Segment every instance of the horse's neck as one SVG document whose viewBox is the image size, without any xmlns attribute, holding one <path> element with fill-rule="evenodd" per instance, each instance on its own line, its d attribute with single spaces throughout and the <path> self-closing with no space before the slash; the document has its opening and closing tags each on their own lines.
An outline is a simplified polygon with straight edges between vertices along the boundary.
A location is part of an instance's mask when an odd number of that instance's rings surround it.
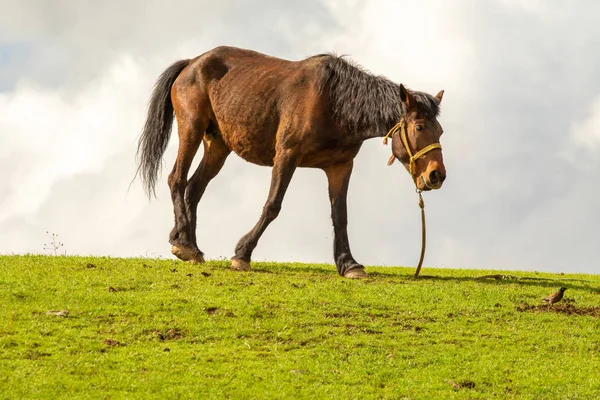
<svg viewBox="0 0 600 400">
<path fill-rule="evenodd" d="M 402 116 L 401 115 L 396 118 L 392 120 L 390 119 L 381 120 L 377 123 L 372 124 L 368 127 L 364 128 L 361 132 L 357 132 L 357 136 L 361 138 L 362 141 L 374 138 L 382 138 L 387 136 L 390 132 L 401 120 Z"/>
</svg>

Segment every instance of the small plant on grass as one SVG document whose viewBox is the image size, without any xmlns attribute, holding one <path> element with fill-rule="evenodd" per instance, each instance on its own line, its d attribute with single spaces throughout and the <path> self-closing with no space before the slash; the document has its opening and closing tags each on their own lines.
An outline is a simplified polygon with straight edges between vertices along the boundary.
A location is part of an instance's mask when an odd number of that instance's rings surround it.
<svg viewBox="0 0 600 400">
<path fill-rule="evenodd" d="M 56 257 L 58 255 L 58 251 L 62 246 L 63 248 L 64 244 L 58 240 L 58 235 L 54 233 L 50 234 L 47 230 L 46 232 L 50 239 L 50 243 L 44 243 L 44 250 L 48 251 L 52 251 Z M 66 255 L 66 250 L 64 254 Z"/>
</svg>

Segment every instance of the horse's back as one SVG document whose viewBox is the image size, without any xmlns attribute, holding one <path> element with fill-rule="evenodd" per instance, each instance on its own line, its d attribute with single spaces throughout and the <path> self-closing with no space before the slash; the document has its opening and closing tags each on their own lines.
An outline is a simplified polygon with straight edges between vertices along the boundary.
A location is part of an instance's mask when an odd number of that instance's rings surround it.
<svg viewBox="0 0 600 400">
<path fill-rule="evenodd" d="M 272 165 L 276 151 L 277 133 L 292 127 L 301 131 L 308 129 L 314 124 L 315 109 L 320 109 L 321 96 L 318 92 L 319 64 L 317 59 L 309 59 L 298 61 L 291 61 L 240 48 L 221 46 L 203 54 L 191 62 L 182 80 L 187 82 L 187 91 L 200 90 L 207 96 L 215 122 L 226 144 L 235 152 L 247 161 L 262 165 Z M 285 139 L 300 141 L 302 132 Z"/>
<path fill-rule="evenodd" d="M 316 85 L 319 66 L 318 61 L 307 59 L 308 60 L 293 61 L 282 59 L 254 51 L 232 47 L 218 47 L 200 57 L 198 61 L 202 66 L 201 70 L 204 77 L 211 82 L 210 87 L 211 101 L 217 104 L 223 103 L 229 107 L 239 103 L 234 98 L 243 98 L 245 103 L 255 106 L 275 105 L 276 102 L 283 106 L 286 100 L 291 100 L 293 94 L 298 93 L 303 99 Z"/>
</svg>

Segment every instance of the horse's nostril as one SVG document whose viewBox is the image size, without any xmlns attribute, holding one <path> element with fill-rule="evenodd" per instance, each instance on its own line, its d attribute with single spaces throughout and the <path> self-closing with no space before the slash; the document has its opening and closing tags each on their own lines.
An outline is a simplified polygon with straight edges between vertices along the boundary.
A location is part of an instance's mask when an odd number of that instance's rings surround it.
<svg viewBox="0 0 600 400">
<path fill-rule="evenodd" d="M 434 170 L 430 172 L 429 178 L 429 182 L 434 185 L 441 184 L 443 183 L 446 177 L 444 173 L 443 175 L 439 170 Z"/>
</svg>

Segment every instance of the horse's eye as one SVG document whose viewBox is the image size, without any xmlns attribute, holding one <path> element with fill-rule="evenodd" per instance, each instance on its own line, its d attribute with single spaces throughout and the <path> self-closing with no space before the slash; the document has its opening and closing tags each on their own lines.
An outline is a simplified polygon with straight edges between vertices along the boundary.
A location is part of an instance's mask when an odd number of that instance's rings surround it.
<svg viewBox="0 0 600 400">
<path fill-rule="evenodd" d="M 418 125 L 414 128 L 418 131 L 422 131 L 423 130 L 423 126 L 419 125 Z"/>
</svg>

